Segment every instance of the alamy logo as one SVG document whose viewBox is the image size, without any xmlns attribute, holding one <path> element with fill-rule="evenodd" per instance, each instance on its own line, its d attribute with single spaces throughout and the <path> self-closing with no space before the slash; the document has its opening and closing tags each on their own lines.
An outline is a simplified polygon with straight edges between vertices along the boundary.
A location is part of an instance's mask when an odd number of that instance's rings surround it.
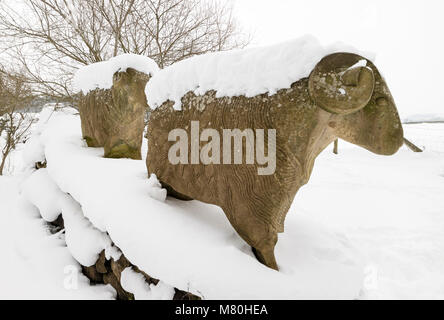
<svg viewBox="0 0 444 320">
<path fill-rule="evenodd" d="M 221 164 L 228 165 L 232 164 L 236 165 L 247 164 L 251 165 L 258 164 L 258 175 L 270 175 L 274 174 L 276 167 L 276 129 L 267 129 L 268 142 L 265 144 L 265 129 L 247 129 L 243 130 L 237 129 L 222 129 L 222 139 L 219 131 L 215 129 L 205 129 L 200 132 L 200 128 L 199 121 L 191 121 L 191 137 L 188 137 L 188 132 L 184 129 L 175 129 L 169 132 L 168 141 L 177 142 L 170 147 L 168 156 L 170 163 L 174 165 L 181 164 L 199 164 L 208 165 L 213 164 L 217 165 Z M 205 143 L 201 148 L 201 142 Z M 245 156 L 243 151 L 245 148 Z"/>
</svg>

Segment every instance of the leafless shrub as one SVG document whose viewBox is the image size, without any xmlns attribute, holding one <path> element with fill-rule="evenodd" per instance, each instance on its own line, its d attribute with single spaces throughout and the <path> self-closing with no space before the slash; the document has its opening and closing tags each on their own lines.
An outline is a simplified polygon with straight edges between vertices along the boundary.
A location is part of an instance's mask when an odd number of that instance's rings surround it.
<svg viewBox="0 0 444 320">
<path fill-rule="evenodd" d="M 0 69 L 0 149 L 1 153 L 0 166 L 0 175 L 2 175 L 5 167 L 6 161 L 11 152 L 16 148 L 17 144 L 24 141 L 34 120 L 26 109 L 33 98 L 33 94 L 24 77 L 18 74 L 12 74 Z"/>
</svg>

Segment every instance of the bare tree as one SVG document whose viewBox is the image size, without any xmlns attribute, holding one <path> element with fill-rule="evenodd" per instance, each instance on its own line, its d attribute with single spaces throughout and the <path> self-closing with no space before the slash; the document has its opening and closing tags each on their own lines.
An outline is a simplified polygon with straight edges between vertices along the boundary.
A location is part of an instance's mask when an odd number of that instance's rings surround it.
<svg viewBox="0 0 444 320">
<path fill-rule="evenodd" d="M 191 56 L 208 52 L 226 50 L 245 46 L 250 41 L 250 37 L 242 33 L 232 13 L 232 8 L 229 3 L 209 0 L 28 0 L 24 1 L 4 0 L 0 5 L 0 34 L 3 40 L 0 47 L 21 65 L 26 74 L 29 83 L 35 86 L 37 91 L 56 98 L 70 97 L 73 93 L 70 81 L 75 70 L 80 66 L 105 60 L 122 53 L 136 53 L 153 58 L 161 68 Z"/>
<path fill-rule="evenodd" d="M 33 98 L 32 92 L 24 79 L 22 75 L 13 74 L 0 70 L 0 148 L 1 152 L 0 167 L 0 175 L 2 175 L 5 167 L 6 161 L 11 152 L 16 148 L 17 144 L 21 142 L 25 139 L 34 120 L 30 116 L 26 109 Z"/>
</svg>

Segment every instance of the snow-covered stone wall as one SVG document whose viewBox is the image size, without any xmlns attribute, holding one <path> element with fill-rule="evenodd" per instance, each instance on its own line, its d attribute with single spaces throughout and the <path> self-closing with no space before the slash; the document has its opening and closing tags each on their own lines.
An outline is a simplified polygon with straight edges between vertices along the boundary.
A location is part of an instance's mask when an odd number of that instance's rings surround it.
<svg viewBox="0 0 444 320">
<path fill-rule="evenodd" d="M 122 253 L 115 245 L 108 234 L 97 229 L 91 223 L 84 215 L 80 204 L 69 195 L 61 191 L 51 178 L 46 167 L 32 173 L 23 183 L 21 189 L 22 195 L 32 204 L 37 207 L 43 219 L 47 222 L 56 227 L 64 229 L 65 239 L 67 247 L 75 259 L 80 264 L 85 275 L 94 283 L 110 284 L 116 291 L 118 299 L 131 300 L 137 297 L 136 291 L 145 299 L 159 299 L 188 298 L 193 296 L 172 287 L 148 275 L 129 262 Z M 122 277 L 122 272 L 140 274 L 128 280 Z"/>
<path fill-rule="evenodd" d="M 62 191 L 48 173 L 47 164 L 44 153 L 44 146 L 40 144 L 41 132 L 41 126 L 49 120 L 53 114 L 51 109 L 46 109 L 41 113 L 39 125 L 35 128 L 34 133 L 25 153 L 25 159 L 31 172 L 21 185 L 21 195 L 39 210 L 42 219 L 57 230 L 64 230 L 66 245 L 75 260 L 81 265 L 83 272 L 93 284 L 110 284 L 116 291 L 117 297 L 122 300 L 145 299 L 197 299 L 194 295 L 184 292 L 151 277 L 136 266 L 130 263 L 111 239 L 108 233 L 101 231 L 93 226 L 91 222 L 84 216 L 81 205 L 70 195 Z M 152 193 L 165 200 L 166 191 L 159 190 Z M 75 110 L 68 110 L 64 115 L 73 115 Z M 154 177 L 150 183 L 155 186 Z M 32 162 L 36 170 L 32 171 Z"/>
<path fill-rule="evenodd" d="M 279 262 L 280 272 L 267 268 L 256 260 L 250 248 L 234 231 L 220 208 L 195 201 L 187 202 L 166 198 L 166 192 L 160 185 L 155 176 L 148 177 L 144 160 L 116 159 L 105 159 L 103 148 L 88 148 L 82 139 L 79 116 L 71 109 L 55 112 L 49 109 L 44 109 L 27 147 L 25 158 L 30 174 L 22 186 L 22 195 L 34 206 L 39 209 L 42 218 L 49 222 L 63 218 L 66 243 L 73 257 L 83 266 L 83 270 L 92 282 L 102 282 L 112 284 L 121 298 L 150 299 L 194 298 L 215 299 L 272 299 L 325 298 L 354 299 L 358 297 L 363 285 L 364 267 L 361 257 L 345 237 L 329 230 L 316 222 L 300 216 L 288 216 L 286 224 L 286 233 L 280 236 L 276 252 Z M 36 170 L 36 163 L 47 164 L 44 169 Z"/>
</svg>

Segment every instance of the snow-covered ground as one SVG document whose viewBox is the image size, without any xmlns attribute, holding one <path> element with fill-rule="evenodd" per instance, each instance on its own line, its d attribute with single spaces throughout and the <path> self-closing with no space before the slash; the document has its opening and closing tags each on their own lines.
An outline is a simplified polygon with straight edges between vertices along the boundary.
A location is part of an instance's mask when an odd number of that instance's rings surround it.
<svg viewBox="0 0 444 320">
<path fill-rule="evenodd" d="M 392 299 L 444 298 L 444 229 L 444 153 L 427 152 L 421 153 L 414 153 L 404 147 L 393 157 L 382 157 L 371 154 L 364 150 L 348 146 L 341 149 L 337 157 L 327 149 L 318 159 L 312 177 L 308 185 L 301 189 L 294 201 L 290 214 L 306 214 L 331 228 L 340 230 L 359 251 L 365 255 L 367 263 L 366 280 L 367 286 L 364 297 L 371 298 Z"/>
<path fill-rule="evenodd" d="M 102 149 L 86 149 L 80 139 L 79 121 L 73 116 L 65 117 L 65 122 L 61 121 L 50 130 L 64 131 L 57 139 L 45 140 L 45 152 L 49 162 L 48 172 L 57 184 L 83 205 L 84 214 L 102 231 L 106 230 L 131 261 L 153 276 L 161 279 L 170 285 L 190 290 L 207 298 L 313 298 L 444 298 L 444 192 L 444 148 L 428 146 L 428 140 L 444 133 L 444 128 L 426 131 L 405 125 L 406 136 L 413 142 L 424 139 L 425 153 L 414 153 L 404 147 L 393 157 L 378 156 L 340 141 L 339 156 L 327 149 L 318 158 L 310 182 L 299 191 L 287 217 L 285 234 L 281 234 L 275 253 L 282 272 L 277 273 L 262 266 L 254 258 L 248 248 L 232 229 L 219 208 L 197 202 L 182 202 L 171 198 L 163 202 L 152 198 L 161 198 L 153 182 L 147 182 L 144 161 L 101 159 Z M 20 177 L 0 177 L 0 248 L 6 263 L 0 264 L 0 281 L 3 298 L 111 298 L 114 291 L 104 286 L 90 287 L 78 271 L 78 265 L 64 244 L 63 235 L 50 235 L 35 209 L 18 196 Z M 82 279 L 77 290 L 69 290 L 71 271 Z M 118 183 L 125 183 L 126 188 L 116 188 Z M 128 271 L 129 282 L 133 283 L 133 275 Z M 94 200 L 90 193 L 102 196 Z M 89 179 L 87 189 L 82 179 Z M 126 209 L 121 206 L 128 201 Z"/>
<path fill-rule="evenodd" d="M 418 124 L 404 124 L 405 137 L 415 144 L 417 146 L 426 151 L 443 152 L 444 148 L 444 123 L 420 123 Z"/>
<path fill-rule="evenodd" d="M 444 122 L 444 114 L 414 114 L 406 117 L 402 119 L 402 122 L 406 124 L 409 123 L 425 123 Z"/>
<path fill-rule="evenodd" d="M 80 266 L 68 251 L 62 234 L 51 234 L 36 208 L 19 199 L 19 189 L 20 177 L 0 177 L 0 250 L 1 254 L 0 273 L 0 299 L 112 299 L 116 296 L 114 289 L 109 286 L 90 286 L 88 279 L 81 274 Z"/>
</svg>

